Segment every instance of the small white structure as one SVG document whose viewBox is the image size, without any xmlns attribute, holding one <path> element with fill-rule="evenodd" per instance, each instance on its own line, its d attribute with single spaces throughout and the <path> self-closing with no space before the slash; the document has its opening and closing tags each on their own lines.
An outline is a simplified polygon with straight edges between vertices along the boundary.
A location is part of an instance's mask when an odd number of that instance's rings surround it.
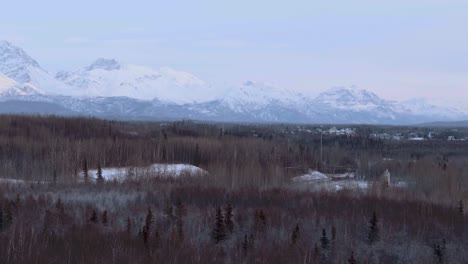
<svg viewBox="0 0 468 264">
<path fill-rule="evenodd" d="M 382 177 L 382 182 L 388 186 L 392 185 L 391 184 L 391 177 L 390 173 L 388 169 L 386 169 L 383 174 Z"/>
</svg>

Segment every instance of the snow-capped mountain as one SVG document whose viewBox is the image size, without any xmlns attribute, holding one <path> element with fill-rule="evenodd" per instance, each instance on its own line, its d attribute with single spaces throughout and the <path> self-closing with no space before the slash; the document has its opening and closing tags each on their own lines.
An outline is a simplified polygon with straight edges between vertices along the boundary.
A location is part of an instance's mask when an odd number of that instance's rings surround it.
<svg viewBox="0 0 468 264">
<path fill-rule="evenodd" d="M 96 61 L 82 69 L 71 72 L 59 72 L 56 76 L 57 79 L 66 83 L 71 86 L 79 88 L 82 93 L 88 96 L 106 96 L 110 97 L 119 96 L 124 96 L 137 99 L 146 100 L 158 99 L 170 103 L 193 103 L 213 99 L 213 87 L 190 73 L 178 71 L 165 67 L 157 70 L 147 67 L 135 65 L 128 65 L 122 64 L 114 59 L 107 59 L 99 58 Z"/>
<path fill-rule="evenodd" d="M 0 96 L 5 96 L 9 97 L 16 96 L 28 96 L 35 95 L 44 94 L 44 92 L 37 88 L 31 85 L 26 84 L 24 85 L 20 84 L 14 80 L 0 73 Z"/>
<path fill-rule="evenodd" d="M 410 124 L 437 121 L 450 121 L 468 119 L 468 115 L 454 107 L 441 107 L 431 102 L 420 99 L 402 102 L 385 100 L 372 92 L 354 87 L 334 87 L 314 97 L 306 96 L 281 87 L 250 81 L 246 81 L 242 85 L 219 89 L 189 73 L 178 71 L 165 67 L 157 69 L 142 66 L 123 64 L 114 59 L 98 59 L 91 64 L 78 70 L 69 72 L 62 71 L 52 76 L 24 51 L 8 42 L 2 41 L 0 45 L 0 113 L 30 113 L 97 116 L 107 118 L 163 120 L 191 119 L 210 121 L 243 122 L 331 123 L 405 124 Z M 228 90 L 223 95 L 219 92 L 224 90 Z"/>
<path fill-rule="evenodd" d="M 440 106 L 438 103 L 433 100 L 425 98 L 415 98 L 401 102 L 401 104 L 414 114 L 416 115 L 431 116 L 435 119 L 442 120 L 451 120 L 449 121 L 460 120 L 466 118 L 467 114 L 461 110 L 455 107 Z"/>
<path fill-rule="evenodd" d="M 23 50 L 7 41 L 0 41 L 0 73 L 1 73 L 21 84 L 30 87 L 35 87 L 35 89 L 39 89 L 48 94 L 78 95 L 78 93 L 71 87 L 59 81 L 41 67 L 38 62 L 32 58 Z"/>
</svg>

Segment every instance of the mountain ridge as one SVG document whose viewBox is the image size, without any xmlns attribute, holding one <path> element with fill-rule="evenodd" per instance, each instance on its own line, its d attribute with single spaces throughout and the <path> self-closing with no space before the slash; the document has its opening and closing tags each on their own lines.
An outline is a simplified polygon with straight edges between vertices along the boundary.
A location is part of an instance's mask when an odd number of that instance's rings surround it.
<svg viewBox="0 0 468 264">
<path fill-rule="evenodd" d="M 56 107 L 58 113 L 70 112 L 80 115 L 90 115 L 102 117 L 113 116 L 136 119 L 143 117 L 157 119 L 192 119 L 209 121 L 261 122 L 320 123 L 406 124 L 439 121 L 454 121 L 468 119 L 468 115 L 454 108 L 441 107 L 422 101 L 397 102 L 383 99 L 373 92 L 355 87 L 333 87 L 314 97 L 308 96 L 287 89 L 253 81 L 246 81 L 242 85 L 232 86 L 223 95 L 214 86 L 190 73 L 176 70 L 166 67 L 155 69 L 143 66 L 121 63 L 114 59 L 99 58 L 83 68 L 72 71 L 62 71 L 53 76 L 39 66 L 41 65 L 20 48 L 4 40 L 0 44 L 0 61 L 0 102 L 14 101 L 23 111 L 27 102 L 47 103 L 47 107 L 51 112 Z M 9 112 L 4 108 L 0 112 Z"/>
</svg>

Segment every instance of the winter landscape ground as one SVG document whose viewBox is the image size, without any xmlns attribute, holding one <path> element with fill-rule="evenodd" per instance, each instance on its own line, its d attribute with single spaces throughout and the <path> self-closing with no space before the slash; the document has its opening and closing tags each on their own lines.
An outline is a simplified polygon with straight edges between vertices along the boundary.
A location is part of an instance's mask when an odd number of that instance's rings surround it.
<svg viewBox="0 0 468 264">
<path fill-rule="evenodd" d="M 113 121 L 85 118 L 3 115 L 0 120 L 0 257 L 3 263 L 466 263 L 468 236 L 465 204 L 468 198 L 468 129 L 450 127 L 350 125 L 342 126 L 193 123 L 187 121 L 171 122 Z"/>
</svg>

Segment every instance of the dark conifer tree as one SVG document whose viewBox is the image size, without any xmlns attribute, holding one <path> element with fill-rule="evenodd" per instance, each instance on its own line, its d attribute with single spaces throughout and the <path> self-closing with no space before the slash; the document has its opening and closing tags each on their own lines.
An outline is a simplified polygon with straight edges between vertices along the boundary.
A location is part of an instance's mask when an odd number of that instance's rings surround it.
<svg viewBox="0 0 468 264">
<path fill-rule="evenodd" d="M 56 169 L 54 169 L 53 174 L 53 183 L 56 184 L 57 182 L 57 173 Z"/>
<path fill-rule="evenodd" d="M 85 158 L 83 162 L 83 179 L 86 184 L 89 180 L 89 177 L 88 166 L 86 158 Z"/>
<path fill-rule="evenodd" d="M 255 232 L 263 233 L 265 231 L 266 227 L 266 216 L 263 210 L 257 210 L 255 211 L 254 220 L 254 226 Z"/>
<path fill-rule="evenodd" d="M 354 256 L 354 252 L 353 250 L 349 259 L 348 258 L 348 263 L 351 264 L 356 264 L 357 262 Z"/>
<path fill-rule="evenodd" d="M 375 211 L 373 214 L 370 220 L 369 221 L 369 229 L 368 240 L 369 244 L 372 244 L 378 241 L 379 240 L 379 236 L 378 219 Z"/>
<path fill-rule="evenodd" d="M 233 218 L 233 209 L 231 205 L 229 204 L 227 204 L 225 210 L 225 221 L 226 231 L 229 235 L 233 233 L 234 225 L 232 218 Z"/>
<path fill-rule="evenodd" d="M 107 226 L 108 222 L 108 211 L 106 210 L 104 210 L 102 217 L 102 224 L 106 226 Z"/>
<path fill-rule="evenodd" d="M 99 222 L 98 221 L 97 213 L 94 209 L 92 212 L 92 214 L 90 220 L 89 218 L 90 222 L 95 223 Z"/>
<path fill-rule="evenodd" d="M 300 231 L 299 224 L 296 224 L 296 225 L 293 230 L 291 236 L 291 241 L 292 245 L 295 245 L 296 244 L 298 240 L 300 235 Z"/>
<path fill-rule="evenodd" d="M 460 214 L 463 215 L 464 213 L 464 207 L 463 200 L 460 200 L 458 204 L 458 205 L 457 209 Z"/>
<path fill-rule="evenodd" d="M 97 178 L 96 180 L 97 184 L 103 184 L 104 182 L 104 178 L 103 178 L 101 165 L 98 165 L 97 173 L 96 174 Z"/>
<path fill-rule="evenodd" d="M 440 243 L 435 243 L 433 247 L 433 252 L 435 260 L 439 263 L 443 263 L 444 259 L 444 254 L 445 249 L 443 245 L 438 244 Z"/>
<path fill-rule="evenodd" d="M 322 235 L 320 239 L 322 249 L 326 250 L 329 249 L 330 243 L 329 237 L 328 239 L 326 232 L 326 228 L 322 229 Z"/>
<path fill-rule="evenodd" d="M 147 246 L 149 245 L 149 238 L 151 233 L 151 229 L 153 222 L 153 216 L 151 208 L 148 208 L 147 214 L 145 220 L 145 224 L 142 231 L 144 245 Z"/>
<path fill-rule="evenodd" d="M 216 211 L 216 214 L 215 225 L 212 232 L 212 238 L 216 244 L 220 243 L 222 241 L 226 238 L 226 232 L 225 228 L 224 219 L 221 208 L 218 207 Z"/>
<path fill-rule="evenodd" d="M 242 249 L 244 256 L 247 255 L 249 247 L 249 242 L 247 234 L 245 234 L 244 237 L 242 244 Z"/>
</svg>

